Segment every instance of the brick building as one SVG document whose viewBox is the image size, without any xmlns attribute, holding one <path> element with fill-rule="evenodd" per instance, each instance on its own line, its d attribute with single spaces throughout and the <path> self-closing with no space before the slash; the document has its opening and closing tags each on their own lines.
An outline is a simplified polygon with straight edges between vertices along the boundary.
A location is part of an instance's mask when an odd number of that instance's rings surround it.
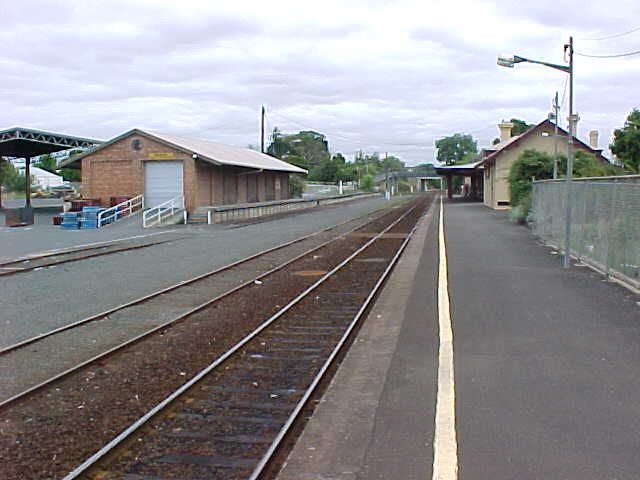
<svg viewBox="0 0 640 480">
<path fill-rule="evenodd" d="M 305 170 L 270 156 L 255 151 L 202 140 L 146 132 L 138 129 L 133 129 L 105 143 L 86 153 L 63 162 L 61 166 L 81 168 L 82 192 L 86 198 L 99 198 L 103 206 L 108 206 L 112 197 L 144 195 L 146 207 L 152 207 L 178 196 L 183 196 L 186 209 L 190 212 L 201 206 L 262 202 L 289 198 L 289 174 L 294 173 L 305 174 Z"/>
</svg>

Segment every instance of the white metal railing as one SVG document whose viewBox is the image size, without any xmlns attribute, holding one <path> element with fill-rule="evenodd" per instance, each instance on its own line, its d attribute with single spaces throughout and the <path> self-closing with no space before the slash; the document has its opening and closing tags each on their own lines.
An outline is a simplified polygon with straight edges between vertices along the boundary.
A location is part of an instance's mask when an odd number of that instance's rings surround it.
<svg viewBox="0 0 640 480">
<path fill-rule="evenodd" d="M 143 195 L 139 195 L 132 198 L 103 211 L 98 214 L 97 224 L 98 228 L 106 224 L 111 223 L 140 210 L 144 207 L 144 202 Z"/>
<path fill-rule="evenodd" d="M 146 228 L 156 224 L 161 224 L 163 220 L 174 215 L 178 211 L 184 209 L 184 196 L 178 196 L 169 200 L 147 210 L 143 211 L 143 228 Z M 186 217 L 186 210 L 185 215 Z"/>
</svg>

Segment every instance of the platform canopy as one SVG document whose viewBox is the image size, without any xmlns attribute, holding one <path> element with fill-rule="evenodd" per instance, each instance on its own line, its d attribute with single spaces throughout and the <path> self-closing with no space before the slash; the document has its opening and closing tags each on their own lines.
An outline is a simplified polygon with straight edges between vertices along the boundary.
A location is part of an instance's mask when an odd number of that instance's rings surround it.
<svg viewBox="0 0 640 480">
<path fill-rule="evenodd" d="M 23 158 L 29 158 L 68 149 L 77 148 L 87 149 L 103 143 L 99 140 L 56 133 L 19 127 L 14 127 L 0 130 L 0 156 Z"/>
<path fill-rule="evenodd" d="M 453 186 L 452 177 L 471 177 L 471 182 L 472 196 L 475 197 L 479 196 L 481 191 L 483 188 L 482 182 L 483 182 L 484 171 L 483 160 L 478 160 L 474 162 L 466 164 L 442 165 L 435 167 L 436 173 L 441 176 L 447 178 L 447 192 L 448 198 L 453 198 Z"/>
<path fill-rule="evenodd" d="M 99 140 L 62 134 L 39 130 L 17 127 L 11 127 L 11 128 L 0 130 L 0 156 L 6 157 L 25 158 L 25 169 L 26 183 L 25 188 L 26 200 L 25 202 L 27 207 L 31 206 L 30 175 L 30 158 L 42 155 L 74 148 L 89 149 L 104 142 Z"/>
</svg>

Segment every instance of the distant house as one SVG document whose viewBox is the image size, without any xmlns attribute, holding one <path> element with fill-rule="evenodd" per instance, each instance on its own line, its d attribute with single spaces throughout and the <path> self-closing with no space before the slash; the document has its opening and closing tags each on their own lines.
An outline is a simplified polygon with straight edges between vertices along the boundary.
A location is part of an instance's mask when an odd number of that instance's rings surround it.
<svg viewBox="0 0 640 480">
<path fill-rule="evenodd" d="M 517 136 L 511 137 L 511 131 L 514 124 L 506 122 L 498 124 L 500 132 L 500 143 L 481 150 L 478 163 L 484 168 L 484 181 L 483 196 L 485 205 L 494 209 L 503 209 L 510 208 L 510 196 L 508 178 L 511 167 L 523 152 L 530 149 L 554 155 L 554 125 L 550 120 L 545 120 Z M 593 155 L 602 162 L 610 163 L 602 154 L 602 150 L 598 148 L 598 132 L 593 130 L 590 134 L 590 146 L 574 136 L 574 148 Z M 568 132 L 562 128 L 558 128 L 557 148 L 559 153 L 566 156 Z"/>
<path fill-rule="evenodd" d="M 188 138 L 133 129 L 118 136 L 88 152 L 60 162 L 61 167 L 81 168 L 82 190 L 84 196 L 99 199 L 104 206 L 109 206 L 116 198 L 143 195 L 145 207 L 152 207 L 178 198 L 190 213 L 200 206 L 224 205 L 290 199 L 289 184 L 289 175 L 293 173 L 306 174 L 305 170 L 273 157 L 259 152 L 200 139 Z"/>
</svg>

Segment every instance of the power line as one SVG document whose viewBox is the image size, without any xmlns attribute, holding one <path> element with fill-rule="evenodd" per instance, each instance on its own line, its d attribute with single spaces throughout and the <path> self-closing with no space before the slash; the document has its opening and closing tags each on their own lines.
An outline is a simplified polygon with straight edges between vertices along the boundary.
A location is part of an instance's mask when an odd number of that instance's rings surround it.
<svg viewBox="0 0 640 480">
<path fill-rule="evenodd" d="M 608 55 L 597 55 L 585 54 L 576 52 L 575 55 L 582 56 L 580 57 L 597 58 L 614 58 L 625 57 L 629 56 L 640 55 L 640 50 L 629 52 L 625 53 Z"/>
<path fill-rule="evenodd" d="M 623 36 L 640 31 L 640 27 L 638 27 L 627 31 L 607 36 L 596 38 L 588 38 L 582 39 L 580 40 L 591 41 L 600 41 L 605 40 L 622 37 Z"/>
<path fill-rule="evenodd" d="M 560 103 L 560 111 L 564 107 L 566 98 L 567 87 L 568 83 L 568 77 L 565 77 L 563 89 L 562 99 Z"/>
</svg>

